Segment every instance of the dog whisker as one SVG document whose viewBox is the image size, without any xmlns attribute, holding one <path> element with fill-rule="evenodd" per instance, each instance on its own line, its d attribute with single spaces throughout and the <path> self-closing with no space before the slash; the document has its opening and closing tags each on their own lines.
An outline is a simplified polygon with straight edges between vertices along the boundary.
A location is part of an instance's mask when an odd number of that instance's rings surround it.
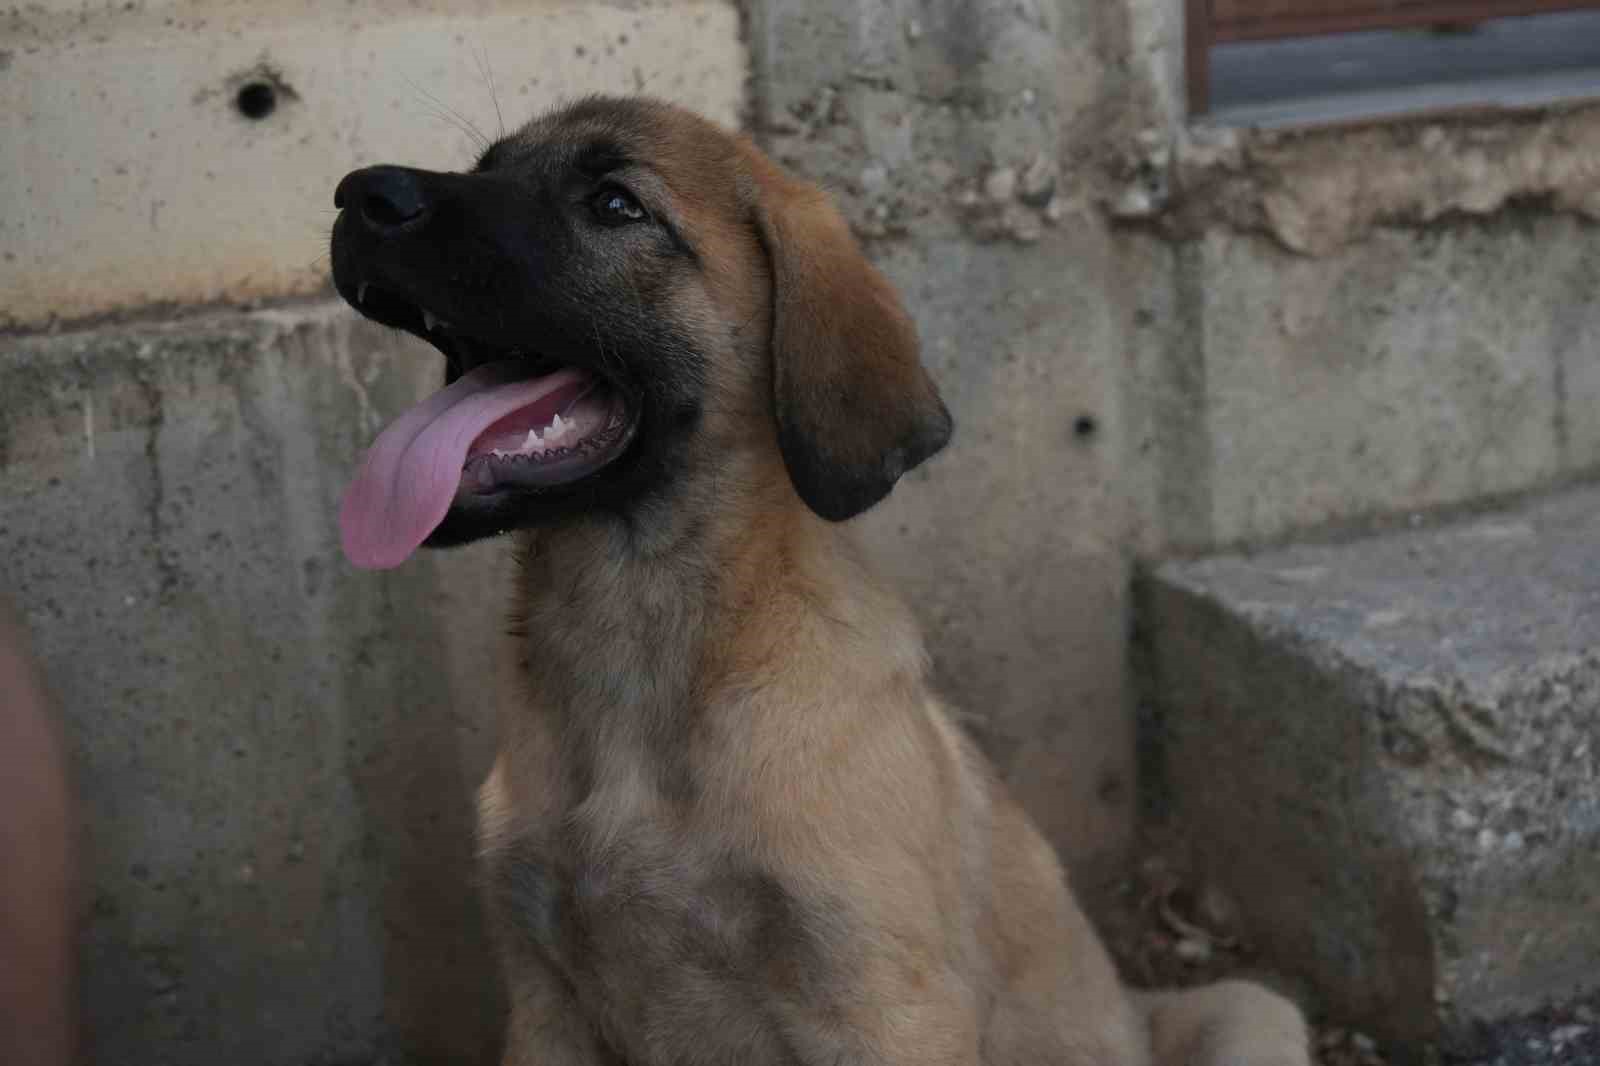
<svg viewBox="0 0 1600 1066">
<path fill-rule="evenodd" d="M 433 94 L 402 75 L 407 85 L 435 109 L 432 113 L 433 117 L 459 129 L 477 144 L 480 149 L 486 148 L 492 142 L 473 122 L 460 112 L 446 104 Z"/>
<path fill-rule="evenodd" d="M 504 139 L 506 135 L 506 129 L 491 68 L 488 59 L 486 48 L 480 48 L 476 54 L 478 59 L 480 71 L 487 85 L 495 112 L 497 121 L 499 138 Z"/>
</svg>

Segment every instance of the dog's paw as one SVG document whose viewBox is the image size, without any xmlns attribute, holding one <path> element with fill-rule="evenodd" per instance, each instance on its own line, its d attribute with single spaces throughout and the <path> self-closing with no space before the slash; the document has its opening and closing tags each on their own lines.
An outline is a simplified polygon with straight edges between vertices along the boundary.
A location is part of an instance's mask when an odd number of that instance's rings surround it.
<svg viewBox="0 0 1600 1066">
<path fill-rule="evenodd" d="M 1158 994 L 1150 1003 L 1149 1014 L 1156 1053 L 1155 1066 L 1311 1066 L 1310 1036 L 1300 1010 L 1290 1000 L 1249 981 L 1227 981 L 1185 991 Z"/>
</svg>

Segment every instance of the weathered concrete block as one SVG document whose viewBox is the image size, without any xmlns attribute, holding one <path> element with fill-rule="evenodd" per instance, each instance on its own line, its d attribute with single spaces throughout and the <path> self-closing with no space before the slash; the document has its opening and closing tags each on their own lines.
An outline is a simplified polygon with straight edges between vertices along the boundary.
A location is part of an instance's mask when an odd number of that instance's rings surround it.
<svg viewBox="0 0 1600 1066">
<path fill-rule="evenodd" d="M 183 323 L 0 341 L 0 588 L 27 618 L 66 719 L 85 826 L 84 1000 L 93 1061 L 142 1064 L 391 1061 L 488 1061 L 498 1039 L 499 995 L 473 891 L 470 795 L 487 767 L 503 608 L 501 553 L 492 545 L 439 555 L 386 575 L 353 573 L 339 554 L 335 511 L 343 483 L 379 423 L 440 381 L 438 355 L 331 306 L 305 312 L 214 316 Z"/>
<path fill-rule="evenodd" d="M 1458 525 L 1398 533 L 1341 546 L 1297 547 L 1252 558 L 1228 557 L 1163 567 L 1143 583 L 1138 601 L 1148 646 L 1163 778 L 1172 805 L 1278 965 L 1308 977 L 1336 1016 L 1394 1040 L 1417 1040 L 1432 1033 L 1438 1001 L 1446 1023 L 1498 1015 L 1600 984 L 1600 488 L 1586 488 Z"/>
<path fill-rule="evenodd" d="M 1563 335 L 1567 342 L 1562 348 L 1562 420 L 1560 424 L 1568 469 L 1572 472 L 1600 471 L 1600 349 L 1592 339 L 1600 336 L 1600 302 L 1591 297 L 1587 299 L 1577 298 L 1560 306 L 1557 311 L 1566 323 Z M 1590 293 L 1600 291 L 1600 257 L 1596 257 L 1589 276 Z"/>
<path fill-rule="evenodd" d="M 1073 863 L 1086 887 L 1120 859 L 1135 815 L 1132 717 L 1124 683 L 1128 563 L 1119 536 L 1123 515 L 1113 484 L 1116 338 L 1127 313 L 1103 281 L 1081 280 L 1068 297 L 1028 279 L 1061 275 L 1092 259 L 1103 236 L 1092 231 L 1026 252 L 949 240 L 883 249 L 880 261 L 902 287 L 916 313 L 927 360 L 957 421 L 952 446 L 861 520 L 869 543 L 923 621 L 939 687 L 951 699 L 1032 817 Z"/>
<path fill-rule="evenodd" d="M 0 167 L 0 325 L 68 318 L 145 303 L 238 300 L 315 291 L 326 283 L 325 249 L 335 183 L 349 169 L 382 161 L 442 169 L 470 165 L 480 136 L 491 136 L 559 100 L 593 92 L 646 91 L 692 106 L 724 122 L 738 121 L 747 68 L 737 7 L 726 0 L 679 0 L 656 4 L 570 0 L 339 0 L 288 0 L 255 5 L 234 0 L 145 0 L 136 4 L 49 0 L 12 6 L 0 25 L 0 137 L 7 165 Z"/>
<path fill-rule="evenodd" d="M 1592 235 L 1584 222 L 1557 218 L 1526 226 L 1506 223 L 1423 232 L 1386 230 L 1323 260 L 1291 255 L 1261 239 L 1213 234 L 1204 241 L 1196 264 L 1206 284 L 1200 316 L 1204 333 L 1204 417 L 1208 431 L 1210 543 L 1238 543 L 1329 522 L 1445 504 L 1526 488 L 1564 473 L 1561 380 L 1563 362 L 1589 359 L 1600 343 L 1600 324 L 1591 309 L 1597 262 Z"/>
</svg>

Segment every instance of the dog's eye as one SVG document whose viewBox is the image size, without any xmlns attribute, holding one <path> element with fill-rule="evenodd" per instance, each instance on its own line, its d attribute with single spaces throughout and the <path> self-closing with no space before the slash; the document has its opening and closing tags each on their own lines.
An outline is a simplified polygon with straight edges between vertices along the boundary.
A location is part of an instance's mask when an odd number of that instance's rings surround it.
<svg viewBox="0 0 1600 1066">
<path fill-rule="evenodd" d="M 648 216 L 645 210 L 631 194 L 615 186 L 602 189 L 591 201 L 592 208 L 597 218 L 602 222 L 612 225 L 622 225 L 646 220 Z"/>
</svg>

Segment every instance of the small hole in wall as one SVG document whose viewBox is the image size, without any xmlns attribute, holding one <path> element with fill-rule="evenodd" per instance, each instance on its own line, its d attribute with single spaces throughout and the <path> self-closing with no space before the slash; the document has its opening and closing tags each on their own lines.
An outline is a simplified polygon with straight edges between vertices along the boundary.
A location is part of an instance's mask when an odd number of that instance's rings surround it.
<svg viewBox="0 0 1600 1066">
<path fill-rule="evenodd" d="M 257 121 L 265 119 L 276 110 L 278 103 L 278 91 L 271 83 L 264 81 L 253 81 L 242 86 L 238 91 L 235 101 L 236 108 L 246 118 Z"/>
<path fill-rule="evenodd" d="M 1073 433 L 1079 440 L 1087 440 L 1093 437 L 1098 431 L 1098 420 L 1091 414 L 1081 414 L 1073 420 Z"/>
</svg>

